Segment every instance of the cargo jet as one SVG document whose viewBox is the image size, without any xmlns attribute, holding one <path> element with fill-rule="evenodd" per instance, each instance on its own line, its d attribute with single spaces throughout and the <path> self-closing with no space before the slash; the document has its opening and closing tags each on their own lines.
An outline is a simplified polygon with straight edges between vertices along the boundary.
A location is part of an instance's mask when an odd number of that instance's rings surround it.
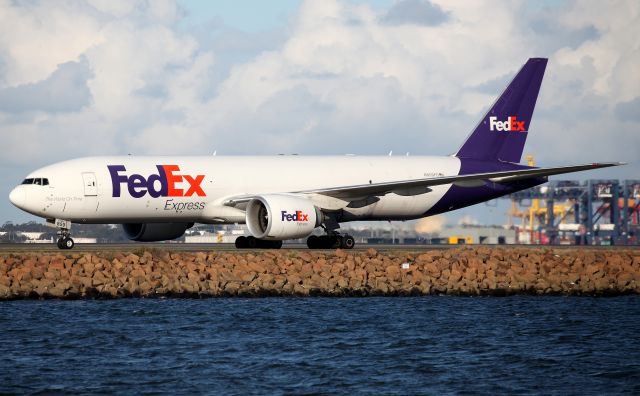
<svg viewBox="0 0 640 396">
<path fill-rule="evenodd" d="M 621 163 L 603 163 L 545 168 L 536 168 L 519 164 L 547 62 L 543 57 L 528 60 L 453 156 L 431 156 L 314 156 L 232 157 L 118 156 L 82 158 L 57 163 L 34 171 L 10 193 L 10 200 L 16 207 L 41 218 L 59 229 L 58 248 L 69 249 L 75 245 L 70 233 L 71 223 L 121 223 L 126 236 L 135 241 L 160 241 L 178 238 L 195 223 L 216 224 L 245 223 L 251 236 L 237 238 L 237 248 L 281 248 L 283 240 L 307 238 L 308 248 L 354 248 L 354 237 L 338 232 L 342 222 L 374 220 L 405 220 L 416 219 L 462 208 L 545 183 L 548 176 L 619 165 Z M 318 226 L 324 230 L 323 235 L 311 235 Z"/>
</svg>

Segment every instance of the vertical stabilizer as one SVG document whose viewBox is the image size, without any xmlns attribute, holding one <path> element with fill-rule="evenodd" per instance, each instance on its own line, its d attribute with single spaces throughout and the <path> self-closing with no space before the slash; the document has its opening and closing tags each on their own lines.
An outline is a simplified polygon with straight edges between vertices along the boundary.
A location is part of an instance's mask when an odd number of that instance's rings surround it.
<svg viewBox="0 0 640 396">
<path fill-rule="evenodd" d="M 456 154 L 457 157 L 518 163 L 521 158 L 547 62 L 547 58 L 530 58 L 520 70 L 498 99 L 491 107 Z"/>
</svg>

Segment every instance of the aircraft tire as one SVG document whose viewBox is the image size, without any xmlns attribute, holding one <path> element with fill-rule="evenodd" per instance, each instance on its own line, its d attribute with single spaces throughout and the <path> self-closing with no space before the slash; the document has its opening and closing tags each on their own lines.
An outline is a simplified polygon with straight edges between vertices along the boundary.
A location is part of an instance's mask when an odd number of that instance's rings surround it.
<svg viewBox="0 0 640 396">
<path fill-rule="evenodd" d="M 307 245 L 309 249 L 317 249 L 319 244 L 319 237 L 315 235 L 310 235 L 307 240 Z"/>
<path fill-rule="evenodd" d="M 247 247 L 247 238 L 244 236 L 239 236 L 235 241 L 235 247 L 238 249 L 243 249 Z"/>
<path fill-rule="evenodd" d="M 354 238 L 350 235 L 344 235 L 342 238 L 341 247 L 344 249 L 353 249 L 354 245 L 355 247 L 355 242 Z"/>
<path fill-rule="evenodd" d="M 256 238 L 252 236 L 248 236 L 250 237 L 246 237 L 246 247 L 251 249 L 255 249 L 259 247 L 260 241 Z"/>
<path fill-rule="evenodd" d="M 328 248 L 331 249 L 337 249 L 341 247 L 343 243 L 343 237 L 339 235 L 336 235 L 328 237 Z"/>
<path fill-rule="evenodd" d="M 62 238 L 61 244 L 62 248 L 63 249 L 67 250 L 72 249 L 75 245 L 75 243 L 72 238 L 68 237 L 64 237 L 66 238 Z"/>
</svg>

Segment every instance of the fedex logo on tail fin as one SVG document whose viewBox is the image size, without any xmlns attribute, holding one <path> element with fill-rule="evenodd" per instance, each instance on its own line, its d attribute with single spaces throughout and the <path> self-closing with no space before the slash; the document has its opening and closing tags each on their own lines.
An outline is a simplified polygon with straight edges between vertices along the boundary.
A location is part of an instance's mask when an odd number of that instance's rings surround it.
<svg viewBox="0 0 640 396">
<path fill-rule="evenodd" d="M 489 126 L 490 131 L 498 131 L 521 132 L 528 132 L 525 128 L 525 121 L 518 121 L 515 116 L 509 116 L 506 121 L 498 121 L 497 117 L 491 116 L 489 119 Z"/>
</svg>

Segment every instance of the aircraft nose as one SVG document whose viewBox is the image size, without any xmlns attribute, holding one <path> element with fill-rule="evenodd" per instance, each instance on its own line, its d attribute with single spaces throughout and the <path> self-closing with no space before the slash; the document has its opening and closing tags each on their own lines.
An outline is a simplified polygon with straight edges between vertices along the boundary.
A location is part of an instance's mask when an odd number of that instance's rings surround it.
<svg viewBox="0 0 640 396">
<path fill-rule="evenodd" d="M 18 186 L 11 191 L 9 196 L 9 200 L 10 200 L 12 204 L 21 209 L 23 208 L 26 200 L 26 194 L 24 190 L 21 186 Z"/>
</svg>

